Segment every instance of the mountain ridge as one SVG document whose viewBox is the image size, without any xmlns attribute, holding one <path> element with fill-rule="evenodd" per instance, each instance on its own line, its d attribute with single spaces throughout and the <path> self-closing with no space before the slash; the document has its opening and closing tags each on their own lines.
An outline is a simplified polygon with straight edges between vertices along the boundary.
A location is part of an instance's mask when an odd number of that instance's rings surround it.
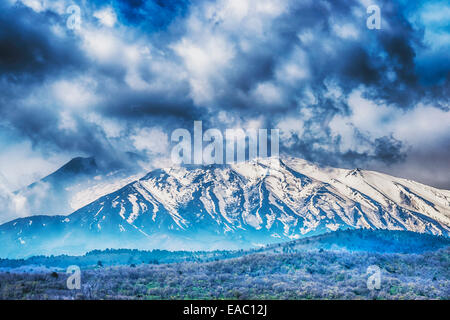
<svg viewBox="0 0 450 320">
<path fill-rule="evenodd" d="M 6 245 L 0 251 L 0 256 L 10 256 L 15 254 L 58 253 L 84 252 L 95 249 L 123 247 L 141 249 L 170 249 L 179 248 L 188 250 L 249 248 L 285 240 L 291 240 L 335 230 L 356 229 L 376 229 L 403 230 L 449 236 L 450 230 L 450 191 L 437 189 L 410 180 L 389 176 L 375 171 L 322 168 L 301 159 L 286 158 L 274 163 L 272 159 L 262 159 L 230 165 L 216 165 L 201 167 L 182 167 L 157 169 L 113 192 L 101 197 L 67 216 L 22 218 L 0 226 L 0 238 Z"/>
</svg>

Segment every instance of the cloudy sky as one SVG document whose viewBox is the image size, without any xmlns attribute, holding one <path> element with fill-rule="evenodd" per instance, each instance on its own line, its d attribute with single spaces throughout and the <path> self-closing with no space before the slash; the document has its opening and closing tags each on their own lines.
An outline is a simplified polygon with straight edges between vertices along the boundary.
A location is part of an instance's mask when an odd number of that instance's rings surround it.
<svg viewBox="0 0 450 320">
<path fill-rule="evenodd" d="M 148 168 L 163 164 L 171 145 L 168 139 L 175 128 L 193 128 L 193 120 L 203 120 L 203 128 L 280 128 L 280 153 L 303 158 L 322 164 L 348 168 L 357 167 L 382 171 L 450 190 L 450 7 L 447 1 L 297 0 L 227 0 L 205 1 L 161 0 L 121 0 L 99 1 L 71 0 L 2 0 L 0 7 L 0 179 L 12 189 L 23 186 L 51 172 L 75 156 L 91 156 L 112 161 L 122 161 L 124 152 L 132 152 L 147 158 Z M 381 10 L 381 30 L 366 28 L 367 7 L 375 3 Z M 75 17 L 80 8 L 80 21 Z"/>
</svg>

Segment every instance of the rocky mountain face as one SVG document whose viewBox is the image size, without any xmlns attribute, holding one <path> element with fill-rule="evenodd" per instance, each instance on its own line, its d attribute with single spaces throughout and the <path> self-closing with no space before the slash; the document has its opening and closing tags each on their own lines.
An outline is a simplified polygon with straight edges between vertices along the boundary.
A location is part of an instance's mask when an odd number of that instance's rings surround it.
<svg viewBox="0 0 450 320">
<path fill-rule="evenodd" d="M 15 257 L 39 254 L 79 254 L 93 249 L 120 248 L 186 250 L 202 250 L 246 248 L 344 229 L 374 229 L 403 230 L 448 236 L 450 232 L 450 191 L 437 189 L 412 181 L 372 171 L 323 168 L 301 159 L 288 158 L 282 159 L 262 159 L 231 165 L 187 166 L 154 170 L 143 177 L 113 192 L 103 196 L 67 216 L 36 216 L 14 220 L 0 226 L 0 241 L 5 244 L 0 250 L 0 257 Z"/>
</svg>

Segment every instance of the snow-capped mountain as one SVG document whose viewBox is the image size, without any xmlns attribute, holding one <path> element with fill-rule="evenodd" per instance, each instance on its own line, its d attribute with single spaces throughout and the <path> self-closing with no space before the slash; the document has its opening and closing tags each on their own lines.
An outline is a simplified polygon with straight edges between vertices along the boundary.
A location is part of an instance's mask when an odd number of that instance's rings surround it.
<svg viewBox="0 0 450 320">
<path fill-rule="evenodd" d="M 300 159 L 288 158 L 283 160 L 263 159 L 232 165 L 188 166 L 154 170 L 143 177 L 114 192 L 101 197 L 68 216 L 37 216 L 15 220 L 0 226 L 0 241 L 4 244 L 0 250 L 0 257 L 12 257 L 39 254 L 82 253 L 88 250 L 109 248 L 168 249 L 203 250 L 223 248 L 244 248 L 342 229 L 356 228 L 402 230 L 450 236 L 450 191 L 437 189 L 415 182 L 371 171 L 323 168 Z"/>
</svg>

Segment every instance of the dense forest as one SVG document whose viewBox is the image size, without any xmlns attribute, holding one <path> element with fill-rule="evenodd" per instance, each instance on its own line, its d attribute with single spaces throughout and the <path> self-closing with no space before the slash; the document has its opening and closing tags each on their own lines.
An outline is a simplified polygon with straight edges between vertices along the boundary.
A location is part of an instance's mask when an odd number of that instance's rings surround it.
<svg viewBox="0 0 450 320">
<path fill-rule="evenodd" d="M 332 251 L 323 250 L 273 254 L 259 253 L 247 255 L 242 257 L 210 262 L 184 262 L 168 264 L 146 264 L 126 266 L 104 267 L 100 266 L 90 269 L 82 270 L 80 290 L 69 290 L 66 286 L 67 274 L 58 272 L 46 273 L 0 273 L 0 299 L 450 299 L 450 248 L 423 254 L 404 254 Z M 379 290 L 369 290 L 367 283 L 368 276 L 367 269 L 371 265 L 377 265 L 381 270 L 381 284 Z"/>
<path fill-rule="evenodd" d="M 416 234 L 405 232 L 353 230 L 333 233 L 247 251 L 175 252 L 156 250 L 151 251 L 119 250 L 92 251 L 83 256 L 32 257 L 24 260 L 0 260 L 0 299 L 450 299 L 450 247 L 448 238 Z M 81 269 L 81 289 L 68 290 L 66 283 L 68 276 L 65 271 L 66 265 L 78 265 Z M 369 266 L 377 266 L 380 272 L 380 289 L 370 290 L 367 284 Z"/>
</svg>

